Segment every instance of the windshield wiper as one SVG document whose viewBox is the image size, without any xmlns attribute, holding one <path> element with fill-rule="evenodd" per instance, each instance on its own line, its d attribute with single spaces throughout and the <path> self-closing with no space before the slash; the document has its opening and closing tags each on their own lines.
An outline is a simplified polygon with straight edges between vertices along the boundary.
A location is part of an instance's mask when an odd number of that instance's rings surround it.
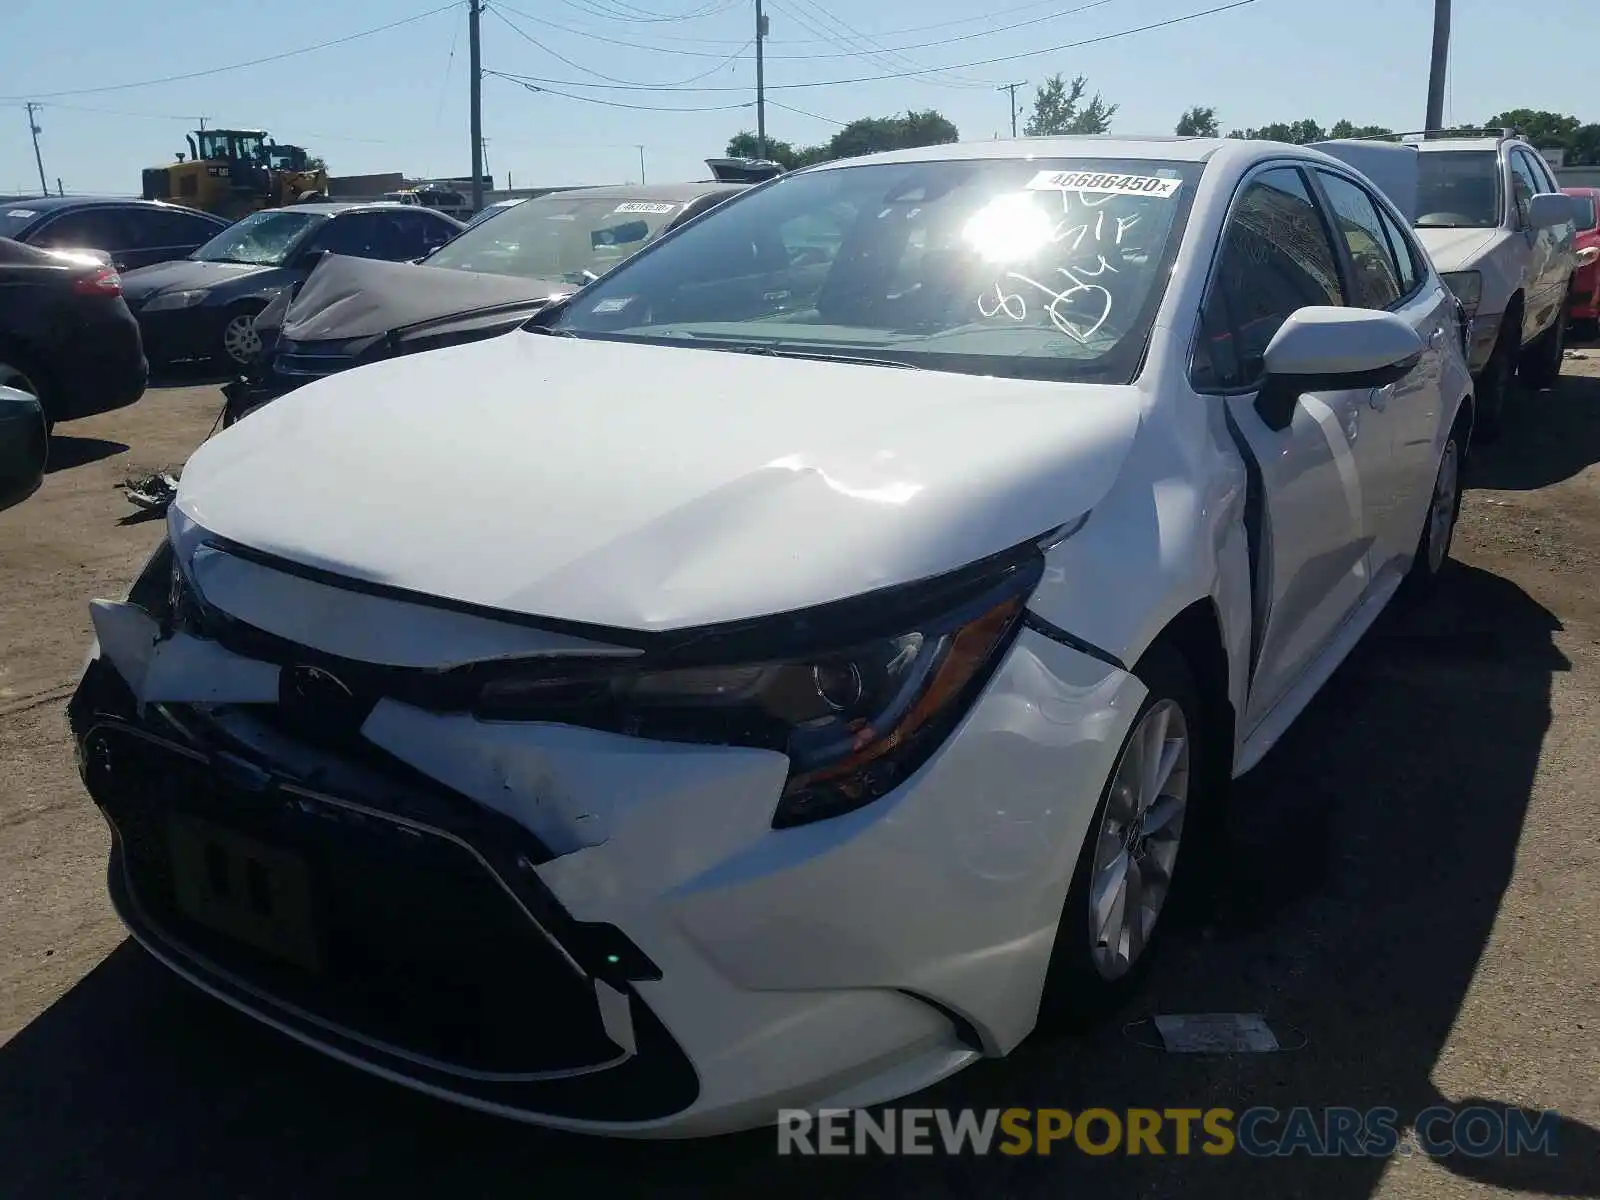
<svg viewBox="0 0 1600 1200">
<path fill-rule="evenodd" d="M 808 348 L 778 343 L 765 345 L 739 344 L 718 344 L 715 348 L 732 352 L 765 356 L 803 359 L 860 365 L 881 366 L 912 370 L 924 369 L 906 361 L 882 357 L 849 353 L 840 353 L 818 348 Z"/>
</svg>

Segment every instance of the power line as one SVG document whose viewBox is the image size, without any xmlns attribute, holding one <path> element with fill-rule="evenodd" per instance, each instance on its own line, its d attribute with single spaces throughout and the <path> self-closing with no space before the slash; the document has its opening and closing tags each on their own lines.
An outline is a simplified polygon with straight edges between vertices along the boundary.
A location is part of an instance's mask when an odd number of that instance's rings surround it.
<svg viewBox="0 0 1600 1200">
<path fill-rule="evenodd" d="M 841 86 L 918 76 L 930 70 L 959 70 L 1012 62 L 1102 43 L 1169 27 L 1255 4 L 1258 0 L 1233 0 L 1226 4 L 1145 25 L 1059 45 L 932 68 L 809 82 L 768 84 L 768 88 L 798 89 Z M 504 76 L 520 83 L 552 84 L 556 86 L 616 90 L 637 90 L 652 91 L 669 90 L 656 86 L 628 84 L 598 84 L 500 72 Z M 744 91 L 743 87 L 723 85 L 681 87 L 675 90 L 698 92 Z"/>
<path fill-rule="evenodd" d="M 853 35 L 887 56 L 892 55 L 902 56 L 905 51 L 935 48 L 997 35 L 1078 14 L 1120 0 L 1091 0 L 1078 6 L 1007 25 L 989 27 L 980 31 L 901 46 L 882 46 L 867 35 L 852 31 Z M 652 52 L 704 58 L 721 57 L 722 51 L 676 49 L 613 37 L 576 28 L 533 15 L 504 4 L 495 4 L 497 8 L 547 27 L 598 42 Z M 827 53 L 787 54 L 767 54 L 768 61 L 811 61 L 869 57 L 872 52 L 859 49 L 836 50 Z M 835 46 L 847 45 L 838 34 L 831 34 L 811 23 L 801 13 L 789 12 L 790 16 L 807 31 L 823 36 L 799 40 L 795 44 L 819 43 Z M 970 85 L 987 88 L 990 84 L 974 82 Z M 850 28 L 837 18 L 830 18 L 846 29 Z M 940 68 L 925 68 L 936 73 Z M 904 33 L 917 30 L 901 30 L 895 32 Z"/>
<path fill-rule="evenodd" d="M 1029 0 L 1029 2 L 1000 9 L 982 15 L 957 18 L 921 25 L 878 31 L 871 36 L 879 38 L 891 37 L 965 25 L 986 23 L 1000 17 L 1056 4 L 1060 0 Z M 650 35 L 662 41 L 674 41 L 701 45 L 734 44 L 738 39 L 678 36 L 664 33 L 654 33 Z M 609 40 L 591 30 L 562 25 L 554 21 L 541 18 L 548 26 L 596 40 Z M 785 39 L 790 45 L 831 44 L 832 39 L 816 37 L 812 38 Z M 1067 12 L 1077 12 L 1119 0 L 1095 0 L 1095 2 Z M 633 48 L 665 50 L 657 46 L 646 46 L 630 42 L 620 42 Z M 688 54 L 695 53 L 688 51 L 664 51 Z M 1052 17 L 1069 14 L 1057 11 Z M 837 57 L 833 55 L 820 55 L 816 57 Z M 568 7 L 578 7 L 570 2 Z"/>
<path fill-rule="evenodd" d="M 442 117 L 448 93 L 448 88 L 453 68 L 453 63 L 462 23 L 458 21 L 454 24 L 447 58 L 447 62 L 435 115 L 434 128 L 437 129 Z"/>
<path fill-rule="evenodd" d="M 916 69 L 920 77 L 930 84 L 960 88 L 985 87 L 989 85 L 940 74 L 936 69 L 928 68 L 889 48 L 877 46 L 868 39 L 857 34 L 845 23 L 814 4 L 808 4 L 819 16 L 814 18 L 801 11 L 786 9 L 779 10 L 809 31 L 825 35 L 830 43 L 843 49 L 843 54 L 792 56 L 798 59 L 848 57 L 858 58 L 871 65 L 886 67 L 891 70 Z M 842 35 L 813 23 L 815 18 L 830 22 L 859 43 L 848 40 Z M 788 56 L 773 56 L 775 60 Z"/>
<path fill-rule="evenodd" d="M 712 75 L 735 62 L 752 43 L 748 41 L 731 55 L 722 56 L 716 65 L 685 80 L 672 83 L 646 84 L 611 76 L 584 66 L 550 48 L 514 23 L 502 10 L 503 5 L 495 4 L 490 10 L 498 19 L 519 36 L 552 57 L 575 69 L 612 83 L 645 90 L 671 90 L 682 88 Z"/>
<path fill-rule="evenodd" d="M 618 20 L 644 24 L 676 22 L 699 19 L 720 14 L 742 5 L 743 0 L 714 0 L 698 10 L 680 15 L 669 15 L 655 14 L 633 5 L 612 0 L 616 7 L 624 10 L 632 8 L 634 16 L 625 11 L 614 11 L 595 2 L 584 4 L 571 0 L 560 0 L 563 4 L 587 15 L 600 17 L 609 20 Z"/>
<path fill-rule="evenodd" d="M 222 66 L 134 82 L 33 94 L 34 100 L 49 100 L 59 97 L 89 95 L 139 88 L 212 76 L 246 68 L 284 60 L 368 37 L 417 22 L 457 7 L 460 0 L 383 25 L 319 43 L 271 55 Z M 25 95 L 0 97 L 0 102 L 25 100 Z"/>
<path fill-rule="evenodd" d="M 791 106 L 780 102 L 768 100 L 766 104 L 783 110 L 844 128 L 849 124 L 838 120 Z"/>
<path fill-rule="evenodd" d="M 573 94 L 534 84 L 510 74 L 485 68 L 484 74 L 504 79 L 535 93 L 547 94 L 603 106 L 638 111 L 661 112 L 698 112 L 729 111 L 754 107 L 753 101 L 721 105 L 693 106 L 664 106 L 632 104 Z"/>
</svg>

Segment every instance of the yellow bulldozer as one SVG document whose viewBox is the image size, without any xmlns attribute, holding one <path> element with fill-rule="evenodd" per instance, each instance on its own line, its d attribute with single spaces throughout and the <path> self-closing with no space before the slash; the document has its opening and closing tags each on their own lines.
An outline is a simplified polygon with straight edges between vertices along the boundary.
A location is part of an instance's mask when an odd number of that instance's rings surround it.
<svg viewBox="0 0 1600 1200">
<path fill-rule="evenodd" d="M 189 156 L 179 153 L 175 164 L 143 170 L 143 198 L 165 200 L 235 220 L 256 210 L 327 199 L 328 177 L 324 167 L 310 165 L 305 148 L 275 143 L 263 130 L 207 129 L 188 135 Z"/>
</svg>

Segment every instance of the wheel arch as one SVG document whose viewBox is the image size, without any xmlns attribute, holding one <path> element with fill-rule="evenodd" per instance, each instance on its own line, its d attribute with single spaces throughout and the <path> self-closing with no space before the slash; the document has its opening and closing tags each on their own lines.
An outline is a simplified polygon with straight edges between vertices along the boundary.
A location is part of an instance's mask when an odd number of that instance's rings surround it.
<svg viewBox="0 0 1600 1200">
<path fill-rule="evenodd" d="M 1210 782 L 1218 789 L 1225 786 L 1231 775 L 1239 718 L 1234 703 L 1233 673 L 1221 612 L 1214 597 L 1205 596 L 1187 605 L 1165 624 L 1141 653 L 1131 669 L 1136 675 L 1142 662 L 1159 648 L 1171 649 L 1183 658 L 1193 676 L 1203 707 L 1204 735 L 1213 752 L 1207 757 L 1213 768 L 1214 777 Z"/>
</svg>

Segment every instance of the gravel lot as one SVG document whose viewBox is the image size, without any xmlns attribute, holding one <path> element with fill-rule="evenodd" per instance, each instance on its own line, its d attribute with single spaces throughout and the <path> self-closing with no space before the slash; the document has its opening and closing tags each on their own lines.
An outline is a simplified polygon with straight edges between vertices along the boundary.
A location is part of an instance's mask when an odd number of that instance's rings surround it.
<svg viewBox="0 0 1600 1200">
<path fill-rule="evenodd" d="M 210 429 L 221 404 L 215 386 L 155 388 L 136 408 L 61 427 L 53 473 L 32 501 L 0 516 L 0 1050 L 0 1196 L 287 1197 L 562 1194 L 617 1185 L 626 1194 L 934 1195 L 1268 1197 L 1331 1196 L 1600 1195 L 1600 411 L 1600 350 L 1577 351 L 1558 390 L 1529 399 L 1503 443 L 1476 456 L 1449 580 L 1436 610 L 1387 616 L 1280 746 L 1238 789 L 1232 856 L 1212 908 L 1180 937 L 1124 1020 L 1087 1038 L 1034 1041 L 1004 1061 L 984 1062 L 920 1098 L 921 1106 L 1153 1107 L 1387 1105 L 1408 1116 L 1439 1102 L 1561 1111 L 1557 1158 L 1343 1160 L 1054 1156 L 1022 1159 L 775 1160 L 770 1132 L 689 1144 L 612 1143 L 551 1134 L 455 1110 L 325 1060 L 187 989 L 127 942 L 103 894 L 107 832 L 75 777 L 62 709 L 88 640 L 87 599 L 119 594 L 163 531 L 160 522 L 138 521 L 115 485 L 126 476 L 177 466 Z M 1139 1044 L 1139 1021 L 1154 1012 L 1262 1011 L 1295 1050 L 1235 1057 L 1172 1056 Z"/>
</svg>

